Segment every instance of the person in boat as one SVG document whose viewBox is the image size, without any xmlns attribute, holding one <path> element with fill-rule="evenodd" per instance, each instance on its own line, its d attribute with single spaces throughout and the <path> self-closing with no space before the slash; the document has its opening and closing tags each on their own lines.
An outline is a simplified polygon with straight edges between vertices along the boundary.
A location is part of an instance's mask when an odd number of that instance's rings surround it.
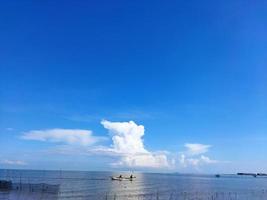
<svg viewBox="0 0 267 200">
<path fill-rule="evenodd" d="M 120 175 L 119 178 L 122 178 L 122 175 Z"/>
<path fill-rule="evenodd" d="M 130 178 L 131 179 L 133 179 L 133 175 L 131 173 Z"/>
</svg>

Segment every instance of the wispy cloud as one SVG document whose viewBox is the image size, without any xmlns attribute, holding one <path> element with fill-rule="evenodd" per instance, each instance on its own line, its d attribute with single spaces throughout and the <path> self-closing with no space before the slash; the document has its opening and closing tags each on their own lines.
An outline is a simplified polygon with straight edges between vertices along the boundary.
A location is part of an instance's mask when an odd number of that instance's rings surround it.
<svg viewBox="0 0 267 200">
<path fill-rule="evenodd" d="M 184 146 L 186 149 L 185 151 L 181 152 L 178 159 L 178 163 L 183 167 L 191 167 L 189 166 L 196 168 L 196 169 L 203 165 L 220 163 L 218 162 L 220 161 L 212 159 L 207 156 L 203 155 L 204 154 L 208 152 L 211 146 L 211 145 L 202 144 L 198 143 L 188 143 L 184 144 Z"/>
<path fill-rule="evenodd" d="M 199 157 L 188 157 L 183 154 L 181 154 L 180 159 L 180 165 L 181 163 L 183 167 L 191 166 L 198 167 L 202 165 L 210 164 L 214 164 L 219 162 L 220 161 L 210 159 L 209 157 L 202 155 Z"/>
<path fill-rule="evenodd" d="M 202 154 L 208 152 L 210 147 L 212 146 L 210 145 L 208 145 L 196 143 L 187 143 L 183 146 L 185 146 L 187 150 L 186 151 L 187 154 L 192 155 L 197 155 Z"/>
<path fill-rule="evenodd" d="M 50 129 L 46 130 L 34 130 L 27 132 L 24 133 L 21 138 L 25 140 L 29 140 L 44 141 L 60 143 L 74 144 L 83 145 L 92 145 L 98 142 L 103 139 L 103 137 L 99 137 L 93 136 L 92 132 L 91 130 L 73 129 Z"/>
<path fill-rule="evenodd" d="M 27 163 L 23 161 L 19 160 L 9 160 L 8 159 L 0 161 L 1 164 L 8 165 L 17 165 L 22 166 L 27 165 Z"/>
</svg>

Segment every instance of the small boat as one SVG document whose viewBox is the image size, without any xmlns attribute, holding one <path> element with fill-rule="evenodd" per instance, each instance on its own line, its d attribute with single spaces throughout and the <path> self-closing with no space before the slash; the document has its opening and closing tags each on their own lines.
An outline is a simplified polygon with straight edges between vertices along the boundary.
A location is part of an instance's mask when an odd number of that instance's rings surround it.
<svg viewBox="0 0 267 200">
<path fill-rule="evenodd" d="M 220 174 L 216 174 L 215 177 L 219 178 L 220 176 Z"/>
<path fill-rule="evenodd" d="M 133 181 L 134 178 L 137 178 L 135 177 L 125 177 L 124 179 L 126 180 Z"/>
<path fill-rule="evenodd" d="M 118 181 L 127 180 L 131 181 L 135 178 L 137 177 L 134 176 L 132 177 L 111 177 L 111 180 L 117 180 Z"/>
<path fill-rule="evenodd" d="M 121 180 L 124 178 L 120 177 L 111 177 L 111 180 L 123 181 Z"/>
</svg>

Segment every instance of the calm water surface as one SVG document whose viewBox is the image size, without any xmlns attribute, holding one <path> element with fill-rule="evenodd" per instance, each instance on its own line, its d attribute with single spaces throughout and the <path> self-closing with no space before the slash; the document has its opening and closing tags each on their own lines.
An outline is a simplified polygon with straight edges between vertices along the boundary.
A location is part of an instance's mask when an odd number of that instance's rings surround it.
<svg viewBox="0 0 267 200">
<path fill-rule="evenodd" d="M 25 184 L 26 186 L 20 191 L 11 191 L 13 192 L 3 191 L 0 192 L 0 199 L 50 199 L 56 199 L 83 200 L 87 199 L 94 200 L 108 199 L 127 200 L 152 200 L 157 199 L 168 200 L 175 199 L 179 200 L 186 199 L 207 199 L 256 200 L 267 199 L 267 177 L 242 177 L 234 175 L 222 175 L 219 179 L 212 175 L 192 175 L 170 174 L 135 173 L 136 179 L 133 181 L 111 181 L 110 176 L 118 175 L 118 173 L 104 172 L 89 172 L 55 171 L 9 170 L 0 170 L 0 179 L 12 180 L 15 183 Z M 45 192 L 32 192 L 29 185 L 43 183 L 59 185 L 58 191 L 52 194 Z"/>
</svg>

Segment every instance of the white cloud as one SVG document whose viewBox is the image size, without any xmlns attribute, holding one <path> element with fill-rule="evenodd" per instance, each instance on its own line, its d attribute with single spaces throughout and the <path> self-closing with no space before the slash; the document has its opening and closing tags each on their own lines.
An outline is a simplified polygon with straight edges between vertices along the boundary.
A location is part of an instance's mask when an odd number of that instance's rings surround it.
<svg viewBox="0 0 267 200">
<path fill-rule="evenodd" d="M 118 166 L 135 167 L 154 168 L 164 168 L 169 167 L 169 162 L 168 164 L 167 156 L 164 154 L 162 154 L 152 153 L 149 152 L 145 154 L 130 154 L 121 156 L 119 161 L 115 163 L 112 163 L 113 166 Z"/>
<path fill-rule="evenodd" d="M 202 154 L 208 152 L 210 147 L 211 147 L 211 145 L 207 145 L 196 143 L 187 143 L 183 146 L 185 146 L 187 150 L 186 153 L 190 155 L 197 155 Z"/>
<path fill-rule="evenodd" d="M 193 167 L 197 168 L 201 166 L 201 165 L 214 164 L 219 162 L 219 161 L 211 159 L 208 156 L 202 155 L 208 152 L 211 145 L 208 145 L 196 143 L 186 143 L 185 145 L 186 151 L 180 153 L 180 155 L 178 159 L 179 163 L 182 167 Z"/>
<path fill-rule="evenodd" d="M 141 125 L 137 125 L 134 121 L 124 122 L 112 122 L 104 120 L 100 123 L 104 126 L 104 128 L 108 129 L 111 135 L 113 143 L 110 148 L 106 147 L 102 147 L 94 150 L 99 153 L 112 155 L 116 155 L 120 157 L 119 161 L 113 164 L 113 166 L 142 167 L 161 168 L 170 166 L 165 152 L 151 152 L 145 149 L 143 139 L 145 128 Z"/>
<path fill-rule="evenodd" d="M 19 166 L 27 165 L 27 163 L 23 161 L 19 160 L 9 160 L 5 159 L 7 160 L 0 161 L 1 164 L 10 165 L 21 165 Z"/>
<path fill-rule="evenodd" d="M 186 166 L 186 156 L 183 154 L 181 154 L 178 159 L 179 163 L 184 167 Z"/>
<path fill-rule="evenodd" d="M 57 142 L 70 144 L 87 145 L 91 145 L 97 142 L 102 139 L 101 137 L 97 137 L 92 135 L 92 131 L 88 130 L 74 129 L 50 129 L 46 130 L 34 130 L 24 133 L 22 137 L 20 138 L 27 140 L 47 141 L 52 142 Z"/>
<path fill-rule="evenodd" d="M 133 121 L 127 122 L 110 122 L 105 120 L 100 123 L 104 126 L 104 128 L 108 129 L 111 134 L 113 142 L 113 149 L 120 153 L 147 153 L 147 151 L 144 147 L 143 141 L 142 138 L 144 135 L 144 126 L 135 124 Z"/>
<path fill-rule="evenodd" d="M 202 155 L 200 157 L 196 158 L 187 158 L 186 161 L 187 163 L 185 164 L 190 165 L 197 167 L 199 167 L 201 165 L 210 164 L 214 164 L 219 162 L 217 160 L 213 160 L 206 156 Z"/>
<path fill-rule="evenodd" d="M 111 122 L 104 119 L 101 123 L 105 129 L 107 129 L 113 143 L 109 146 L 96 146 L 95 144 L 105 138 L 93 136 L 93 132 L 89 130 L 73 129 L 58 129 L 38 130 L 34 130 L 24 133 L 21 138 L 27 140 L 33 140 L 59 143 L 63 143 L 55 148 L 49 150 L 49 152 L 62 154 L 85 155 L 96 154 L 102 156 L 112 156 L 117 160 L 110 165 L 117 167 L 142 168 L 155 168 L 176 169 L 180 167 L 185 168 L 189 167 L 197 169 L 199 166 L 218 163 L 219 161 L 212 159 L 205 155 L 210 149 L 211 145 L 196 143 L 188 143 L 184 144 L 185 150 L 179 153 L 178 157 L 171 153 L 164 151 L 159 151 L 153 152 L 146 149 L 144 143 L 143 138 L 145 133 L 145 129 L 143 125 L 137 125 L 134 121 L 124 122 Z M 6 163 L 12 163 L 12 161 L 7 160 Z M 23 163 L 17 162 L 18 165 L 19 163 L 23 165 Z"/>
<path fill-rule="evenodd" d="M 202 163 L 209 164 L 214 164 L 220 162 L 217 160 L 213 160 L 206 156 L 202 155 L 201 155 L 200 159 Z"/>
</svg>

